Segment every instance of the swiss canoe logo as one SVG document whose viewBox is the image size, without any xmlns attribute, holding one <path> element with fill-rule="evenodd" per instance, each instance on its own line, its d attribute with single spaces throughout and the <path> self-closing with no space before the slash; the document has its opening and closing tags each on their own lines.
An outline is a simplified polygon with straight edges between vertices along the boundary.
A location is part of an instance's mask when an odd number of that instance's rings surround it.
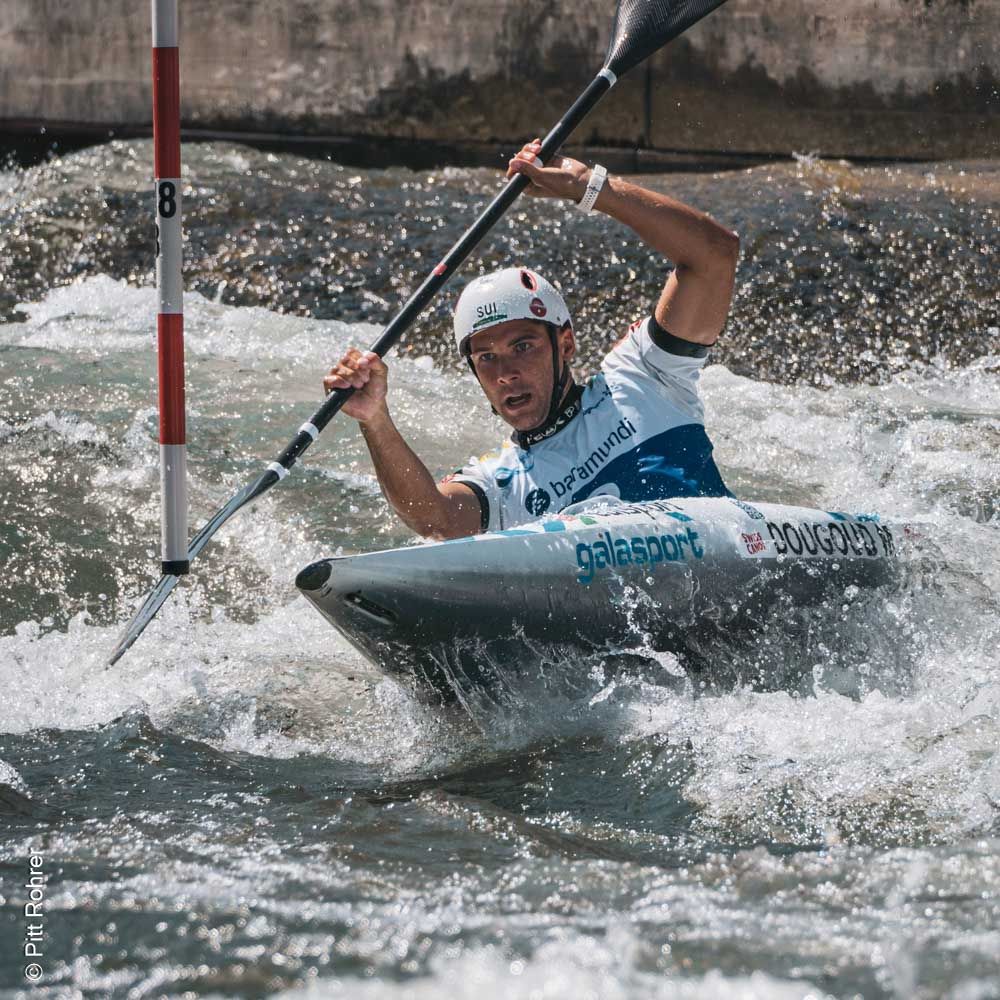
<svg viewBox="0 0 1000 1000">
<path fill-rule="evenodd" d="M 551 496 L 547 491 L 541 488 L 536 488 L 527 494 L 525 501 L 525 507 L 528 512 L 534 516 L 541 516 L 548 510 L 551 504 Z"/>
<path fill-rule="evenodd" d="M 547 312 L 546 306 L 540 298 L 536 297 L 531 300 L 529 308 L 532 313 L 537 317 L 541 318 L 545 316 Z"/>
</svg>

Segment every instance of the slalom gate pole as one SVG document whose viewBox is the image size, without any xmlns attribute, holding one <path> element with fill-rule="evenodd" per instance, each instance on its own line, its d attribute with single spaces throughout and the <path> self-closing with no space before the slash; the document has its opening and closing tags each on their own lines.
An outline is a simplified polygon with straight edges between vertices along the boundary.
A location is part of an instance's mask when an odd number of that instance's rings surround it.
<svg viewBox="0 0 1000 1000">
<path fill-rule="evenodd" d="M 179 51 L 177 0 L 152 0 L 152 58 L 156 253 L 159 432 L 161 472 L 161 565 L 163 574 L 183 575 L 189 572 L 183 322 Z"/>
</svg>

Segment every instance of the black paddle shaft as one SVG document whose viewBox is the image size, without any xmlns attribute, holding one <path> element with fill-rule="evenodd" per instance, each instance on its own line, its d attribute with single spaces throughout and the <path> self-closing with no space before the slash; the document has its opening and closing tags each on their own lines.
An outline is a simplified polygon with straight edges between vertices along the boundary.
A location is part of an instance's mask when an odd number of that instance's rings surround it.
<svg viewBox="0 0 1000 1000">
<path fill-rule="evenodd" d="M 516 174 L 451 249 L 386 327 L 370 350 L 383 358 L 404 333 L 412 325 L 441 288 L 454 274 L 472 251 L 503 216 L 530 181 L 524 174 Z M 541 162 L 547 162 L 559 149 L 568 137 L 613 85 L 614 76 L 603 70 L 590 84 L 560 121 L 543 140 L 540 153 Z M 353 388 L 334 390 L 308 422 L 318 431 L 322 431 L 353 393 Z M 278 458 L 277 463 L 288 470 L 313 442 L 313 435 L 305 430 L 300 430 Z"/>
</svg>

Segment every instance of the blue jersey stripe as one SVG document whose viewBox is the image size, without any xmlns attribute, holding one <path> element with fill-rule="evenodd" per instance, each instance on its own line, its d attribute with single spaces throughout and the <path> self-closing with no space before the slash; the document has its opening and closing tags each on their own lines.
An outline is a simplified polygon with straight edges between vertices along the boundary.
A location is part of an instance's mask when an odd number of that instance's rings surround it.
<svg viewBox="0 0 1000 1000">
<path fill-rule="evenodd" d="M 681 497 L 727 497 L 732 495 L 725 485 L 712 456 L 713 447 L 703 426 L 699 424 L 689 424 L 673 428 L 646 440 L 634 448 L 618 456 L 601 469 L 597 475 L 573 495 L 569 502 L 574 503 L 602 492 L 601 487 L 613 484 L 622 499 L 629 502 Z"/>
</svg>

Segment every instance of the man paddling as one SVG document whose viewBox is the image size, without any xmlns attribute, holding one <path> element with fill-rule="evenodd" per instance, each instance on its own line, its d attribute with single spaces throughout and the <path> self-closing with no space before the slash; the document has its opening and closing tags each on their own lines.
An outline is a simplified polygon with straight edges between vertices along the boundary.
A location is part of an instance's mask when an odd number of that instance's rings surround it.
<svg viewBox="0 0 1000 1000">
<path fill-rule="evenodd" d="M 388 368 L 377 355 L 350 349 L 323 380 L 327 392 L 352 386 L 355 390 L 342 411 L 357 420 L 369 449 L 382 491 L 401 519 L 421 536 L 444 539 L 509 528 L 594 496 L 611 495 L 629 501 L 685 496 L 729 496 L 713 459 L 697 386 L 699 373 L 725 322 L 731 304 L 739 243 L 736 235 L 691 207 L 560 155 L 546 167 L 538 162 L 539 141 L 527 144 L 509 164 L 508 177 L 522 172 L 531 180 L 526 195 L 572 200 L 585 211 L 599 210 L 629 227 L 645 242 L 675 263 L 652 315 L 634 324 L 603 360 L 600 372 L 581 385 L 575 382 L 570 367 L 576 349 L 571 317 L 561 294 L 529 267 L 509 268 L 470 282 L 458 300 L 454 320 L 456 341 L 494 410 L 514 431 L 498 454 L 475 461 L 438 484 L 393 424 L 386 402 Z"/>
</svg>

